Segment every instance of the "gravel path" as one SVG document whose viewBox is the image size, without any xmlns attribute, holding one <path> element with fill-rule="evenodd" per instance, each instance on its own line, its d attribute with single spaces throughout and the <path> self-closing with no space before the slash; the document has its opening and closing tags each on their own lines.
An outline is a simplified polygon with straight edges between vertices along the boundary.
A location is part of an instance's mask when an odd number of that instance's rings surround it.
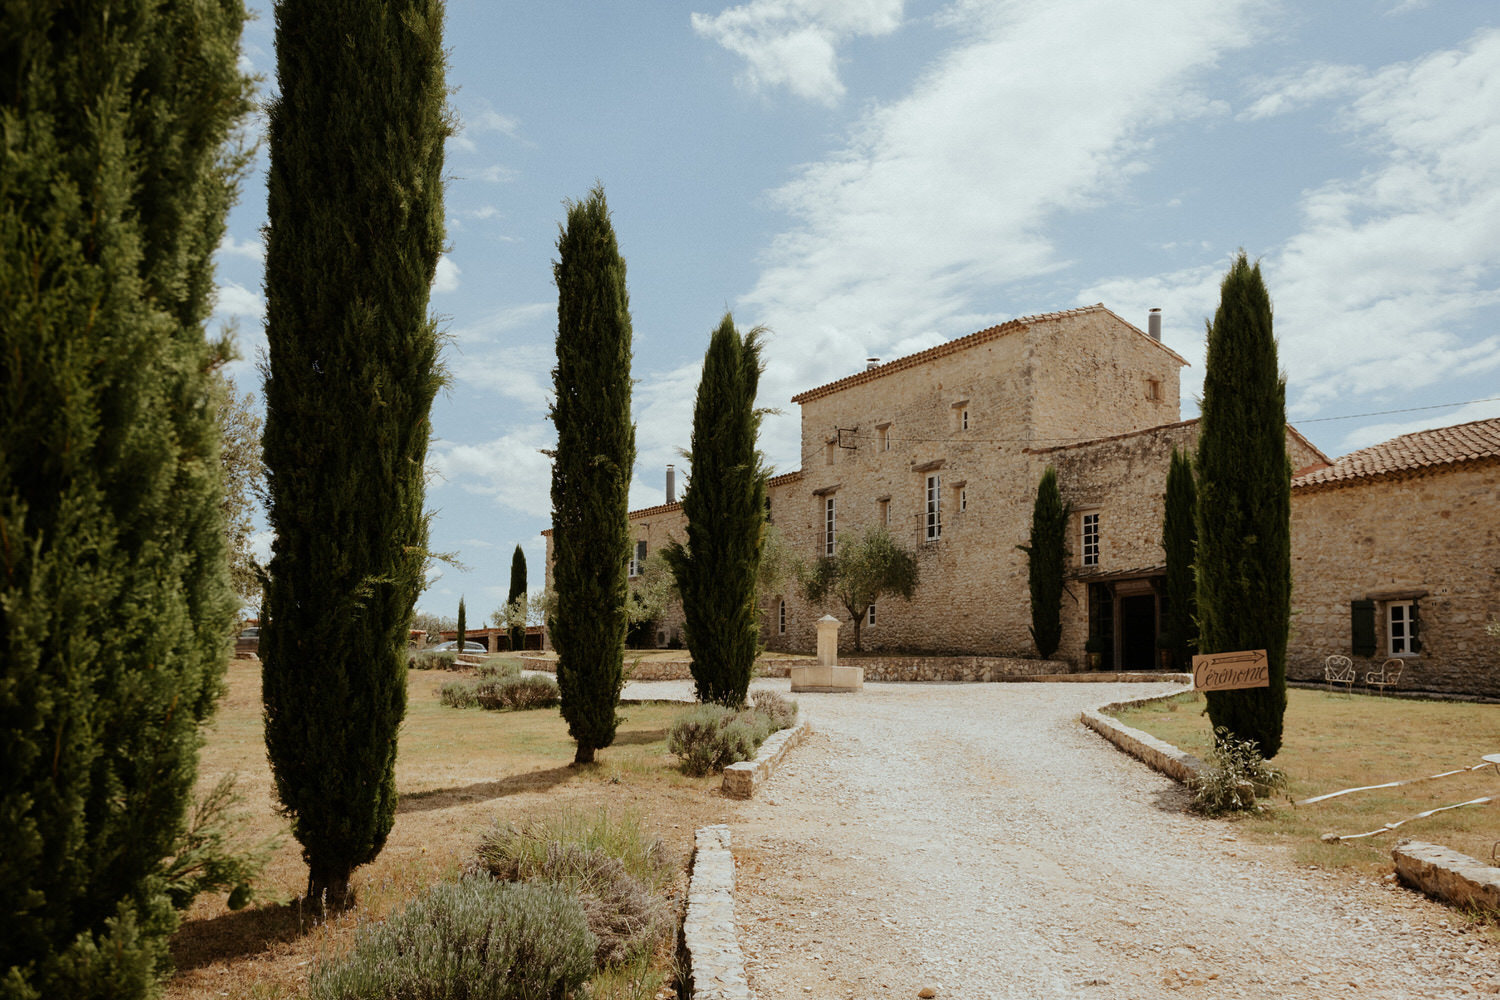
<svg viewBox="0 0 1500 1000">
<path fill-rule="evenodd" d="M 1500 993 L 1500 949 L 1447 908 L 1367 875 L 1322 872 L 1293 865 L 1282 851 L 1236 840 L 1233 825 L 1187 814 L 1182 788 L 1115 749 L 1076 721 L 1082 708 L 1162 691 L 1162 684 L 1025 684 L 868 684 L 861 695 L 797 695 L 814 732 L 732 824 L 737 867 L 736 914 L 751 987 L 758 997 L 901 998 L 930 987 L 939 998 L 1130 997 L 1380 998 L 1485 996 Z M 642 684 L 626 695 L 651 698 L 668 692 L 668 684 Z M 770 678 L 755 684 L 786 692 L 788 681 Z"/>
</svg>

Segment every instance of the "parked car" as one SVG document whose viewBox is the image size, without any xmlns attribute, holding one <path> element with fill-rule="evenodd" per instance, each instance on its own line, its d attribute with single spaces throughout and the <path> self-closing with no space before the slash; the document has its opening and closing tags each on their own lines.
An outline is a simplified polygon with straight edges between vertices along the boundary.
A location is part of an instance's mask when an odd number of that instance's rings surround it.
<svg viewBox="0 0 1500 1000">
<path fill-rule="evenodd" d="M 463 649 L 463 653 L 472 653 L 483 654 L 487 653 L 487 649 L 483 644 L 472 641 L 465 641 Z M 457 652 L 459 647 L 457 641 L 449 641 L 433 647 L 436 651 L 453 652 Z"/>
<path fill-rule="evenodd" d="M 249 659 L 258 658 L 259 628 L 252 626 L 242 630 L 236 638 L 234 655 L 238 659 Z"/>
</svg>

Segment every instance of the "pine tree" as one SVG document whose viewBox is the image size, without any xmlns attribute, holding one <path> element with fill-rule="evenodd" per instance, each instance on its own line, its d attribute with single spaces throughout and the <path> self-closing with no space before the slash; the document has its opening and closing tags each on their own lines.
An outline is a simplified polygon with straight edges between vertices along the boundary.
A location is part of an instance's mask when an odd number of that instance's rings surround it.
<svg viewBox="0 0 1500 1000">
<path fill-rule="evenodd" d="M 727 313 L 711 336 L 696 397 L 690 455 L 692 478 L 681 502 L 686 519 L 687 546 L 673 542 L 663 551 L 676 581 L 685 619 L 683 628 L 698 700 L 738 709 L 745 701 L 758 647 L 759 621 L 757 587 L 766 522 L 766 472 L 756 445 L 761 417 L 755 406 L 761 363 L 762 329 L 754 328 L 742 336 Z"/>
<path fill-rule="evenodd" d="M 1191 669 L 1191 658 L 1197 645 L 1197 604 L 1194 565 L 1196 538 L 1196 489 L 1190 455 L 1174 447 L 1165 487 L 1163 537 L 1166 565 L 1167 631 L 1174 669 L 1186 671 Z"/>
<path fill-rule="evenodd" d="M 456 647 L 459 654 L 463 654 L 466 650 L 466 609 L 463 597 L 461 597 L 458 608 L 456 631 Z"/>
<path fill-rule="evenodd" d="M 245 163 L 232 138 L 249 105 L 250 84 L 236 68 L 244 9 L 232 1 L 191 9 L 142 1 L 112 4 L 109 18 L 90 5 L 10 4 L 0 34 L 0 149 L 0 383 L 0 653 L 0 993 L 6 996 L 135 997 L 154 995 L 168 963 L 167 939 L 177 922 L 161 873 L 183 827 L 195 780 L 200 729 L 219 695 L 236 605 L 228 580 L 214 370 L 228 346 L 205 341 L 216 248 Z"/>
<path fill-rule="evenodd" d="M 1030 632 L 1040 657 L 1048 660 L 1057 649 L 1061 640 L 1061 603 L 1067 554 L 1066 532 L 1069 509 L 1062 501 L 1055 469 L 1048 465 L 1042 476 L 1034 505 L 1029 544 L 1017 547 L 1028 554 L 1028 574 L 1032 622 Z"/>
<path fill-rule="evenodd" d="M 612 744 L 617 724 L 616 708 L 623 683 L 623 660 L 627 618 L 629 546 L 628 489 L 635 456 L 634 426 L 631 420 L 631 330 L 624 261 L 619 252 L 602 187 L 596 186 L 584 201 L 568 205 L 567 224 L 560 234 L 554 272 L 558 293 L 557 365 L 554 371 L 555 397 L 550 414 L 559 433 L 552 472 L 554 608 L 549 626 L 558 654 L 557 674 L 563 714 L 576 745 L 575 763 L 592 763 L 596 750 Z"/>
<path fill-rule="evenodd" d="M 518 601 L 525 598 L 527 593 L 527 570 L 525 558 L 521 547 L 518 543 L 513 554 L 509 589 L 507 599 L 507 609 L 515 609 L 519 607 Z M 524 622 L 510 622 L 509 637 L 511 650 L 525 650 L 526 628 Z"/>
<path fill-rule="evenodd" d="M 1221 284 L 1221 302 L 1208 329 L 1206 363 L 1197 458 L 1197 595 L 1201 653 L 1265 649 L 1269 660 L 1270 687 L 1207 693 L 1208 712 L 1215 728 L 1223 727 L 1242 740 L 1255 740 L 1268 760 L 1280 752 L 1286 697 L 1286 654 L 1290 617 L 1290 465 L 1285 443 L 1285 383 L 1279 372 L 1270 300 L 1257 263 L 1253 268 L 1242 251 Z"/>
<path fill-rule="evenodd" d="M 306 905 L 315 911 L 350 904 L 350 873 L 379 855 L 394 820 L 397 735 L 406 705 L 406 646 L 414 601 L 421 589 L 427 537 L 423 475 L 432 399 L 443 381 L 435 322 L 428 316 L 428 294 L 443 243 L 443 148 L 448 133 L 441 0 L 332 6 L 319 0 L 279 0 L 275 7 L 279 94 L 268 107 L 267 339 L 264 456 L 274 540 L 261 637 L 266 740 L 278 794 L 309 868 Z"/>
</svg>

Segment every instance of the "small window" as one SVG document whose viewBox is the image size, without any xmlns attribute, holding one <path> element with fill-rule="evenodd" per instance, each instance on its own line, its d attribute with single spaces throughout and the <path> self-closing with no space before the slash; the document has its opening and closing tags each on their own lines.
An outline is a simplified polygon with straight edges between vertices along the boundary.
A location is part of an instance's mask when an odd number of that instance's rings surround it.
<svg viewBox="0 0 1500 1000">
<path fill-rule="evenodd" d="M 647 555 L 647 540 L 637 540 L 629 563 L 628 576 L 633 577 L 640 575 Z"/>
<path fill-rule="evenodd" d="M 961 513 L 967 510 L 967 492 L 966 488 L 959 488 L 957 492 L 957 509 Z"/>
<path fill-rule="evenodd" d="M 960 412 L 960 430 L 967 431 L 969 428 L 969 412 L 968 408 L 963 408 Z"/>
<path fill-rule="evenodd" d="M 778 634 L 786 635 L 787 625 L 787 620 L 786 603 L 784 599 L 778 602 Z"/>
<path fill-rule="evenodd" d="M 940 539 L 942 530 L 941 515 L 941 482 L 939 474 L 928 474 L 926 478 L 926 488 L 924 532 L 926 541 L 934 541 Z"/>
<path fill-rule="evenodd" d="M 889 527 L 890 523 L 890 501 L 887 499 L 878 501 L 879 509 L 880 522 L 882 526 Z"/>
<path fill-rule="evenodd" d="M 886 425 L 881 425 L 877 427 L 878 442 L 878 450 L 883 452 L 890 450 L 889 424 Z"/>
<path fill-rule="evenodd" d="M 1099 513 L 1082 515 L 1082 537 L 1081 541 L 1082 565 L 1086 567 L 1095 567 L 1099 565 L 1099 542 L 1100 538 Z"/>
<path fill-rule="evenodd" d="M 1150 401 L 1161 401 L 1161 385 L 1159 380 L 1151 379 L 1146 379 L 1146 399 Z"/>
<path fill-rule="evenodd" d="M 866 625 L 872 627 L 876 625 L 876 604 L 870 604 L 867 610 L 867 618 Z"/>
<path fill-rule="evenodd" d="M 1393 656 L 1414 655 L 1420 651 L 1418 608 L 1415 600 L 1409 601 L 1392 601 L 1387 604 L 1387 638 L 1389 655 Z"/>
<path fill-rule="evenodd" d="M 834 464 L 835 459 L 836 443 L 834 440 L 828 440 L 825 445 L 825 464 L 830 466 Z"/>
<path fill-rule="evenodd" d="M 824 552 L 825 556 L 833 556 L 835 551 L 836 517 L 835 497 L 829 495 L 825 500 L 825 531 Z"/>
</svg>

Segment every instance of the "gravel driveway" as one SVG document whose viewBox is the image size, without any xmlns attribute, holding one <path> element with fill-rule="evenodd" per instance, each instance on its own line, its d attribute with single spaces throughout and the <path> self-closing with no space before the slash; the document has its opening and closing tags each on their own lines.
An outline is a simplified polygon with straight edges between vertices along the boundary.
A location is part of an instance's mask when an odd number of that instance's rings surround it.
<svg viewBox="0 0 1500 1000">
<path fill-rule="evenodd" d="M 1234 825 L 1185 813 L 1186 795 L 1178 785 L 1118 751 L 1076 721 L 1082 708 L 1162 691 L 1159 684 L 868 684 L 861 695 L 802 694 L 796 697 L 815 731 L 731 824 L 737 865 L 736 916 L 750 984 L 757 997 L 914 997 L 928 987 L 940 998 L 1131 997 L 1385 998 L 1483 996 L 1500 993 L 1500 949 L 1447 908 L 1367 874 L 1327 873 L 1293 865 L 1284 851 L 1237 840 Z M 666 685 L 637 685 L 628 695 L 653 696 Z M 755 685 L 787 692 L 787 680 L 769 679 Z"/>
</svg>

